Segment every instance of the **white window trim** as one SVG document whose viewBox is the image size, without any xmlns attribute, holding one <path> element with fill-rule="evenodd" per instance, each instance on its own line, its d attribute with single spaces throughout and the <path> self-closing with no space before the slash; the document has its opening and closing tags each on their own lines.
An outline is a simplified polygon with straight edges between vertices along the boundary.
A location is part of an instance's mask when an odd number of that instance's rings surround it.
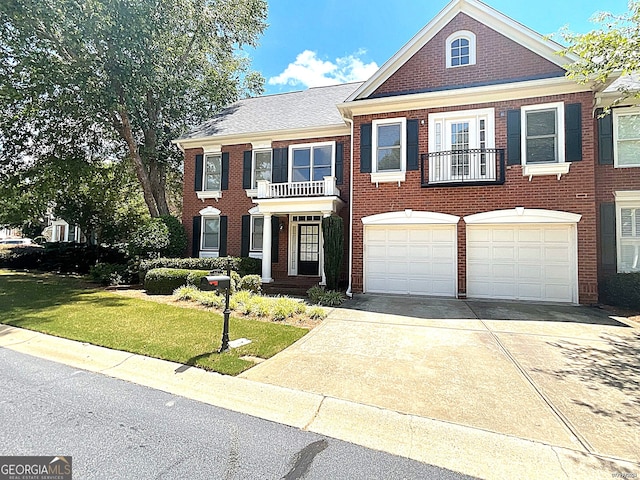
<svg viewBox="0 0 640 480">
<path fill-rule="evenodd" d="M 447 38 L 445 43 L 446 47 L 446 68 L 455 68 L 464 67 L 476 64 L 476 36 L 473 32 L 466 30 L 460 30 L 452 34 Z M 469 64 L 457 65 L 453 66 L 451 63 L 451 44 L 460 37 L 469 41 Z"/>
<path fill-rule="evenodd" d="M 221 189 L 215 190 L 206 190 L 206 173 L 207 157 L 212 156 L 216 156 L 220 158 L 220 183 L 222 183 L 222 151 L 206 151 L 203 157 L 202 172 L 202 191 L 196 192 L 197 198 L 204 202 L 205 199 L 214 199 L 217 201 L 222 197 L 222 193 Z"/>
<path fill-rule="evenodd" d="M 565 127 L 564 102 L 554 102 L 552 103 L 529 105 L 521 107 L 521 156 L 522 172 L 523 176 L 528 176 L 531 182 L 533 176 L 552 175 L 556 175 L 559 180 L 563 174 L 568 174 L 571 163 L 565 161 Z M 557 131 L 557 162 L 540 164 L 527 164 L 526 133 L 526 116 L 528 112 L 540 110 L 548 110 L 551 109 L 556 109 Z"/>
<path fill-rule="evenodd" d="M 262 246 L 260 249 L 255 248 L 253 244 L 254 222 L 255 218 L 262 218 L 264 222 L 264 216 L 262 215 L 251 215 L 250 220 L 250 252 L 256 253 L 260 255 L 259 259 L 260 257 L 261 259 L 263 248 Z M 264 223 L 263 224 L 263 246 L 264 244 Z"/>
<path fill-rule="evenodd" d="M 640 108 L 636 107 L 628 107 L 624 108 L 613 109 L 613 146 L 614 164 L 614 168 L 635 168 L 640 167 L 640 160 L 638 163 L 630 165 L 618 165 L 618 127 L 619 117 L 623 116 L 640 115 Z"/>
<path fill-rule="evenodd" d="M 293 182 L 293 151 L 295 150 L 310 149 L 310 182 L 313 175 L 313 148 L 317 147 L 328 146 L 332 146 L 331 163 L 331 175 L 329 176 L 335 177 L 335 167 L 336 145 L 336 141 L 330 141 L 326 142 L 322 142 L 298 144 L 289 145 L 288 156 L 289 154 L 288 169 L 288 173 L 289 183 L 301 183 L 299 182 Z"/>
<path fill-rule="evenodd" d="M 255 190 L 257 195 L 257 184 L 255 188 L 253 186 L 256 182 L 255 174 L 256 172 L 256 153 L 264 153 L 269 152 L 271 156 L 271 177 L 273 174 L 273 150 L 270 148 L 262 148 L 260 149 L 252 150 L 252 156 L 251 179 L 251 184 L 252 186 L 251 191 Z"/>
<path fill-rule="evenodd" d="M 372 121 L 372 164 L 371 183 L 377 183 L 398 182 L 398 183 L 406 181 L 406 158 L 407 154 L 406 149 L 406 117 L 399 117 L 397 118 L 380 119 Z M 377 140 L 377 132 L 378 126 L 396 123 L 401 123 L 400 142 L 400 170 L 395 170 L 378 172 L 377 167 L 377 151 L 378 147 Z"/>
<path fill-rule="evenodd" d="M 207 211 L 207 214 L 201 216 L 201 221 L 200 244 L 200 257 L 204 256 L 209 257 L 219 257 L 220 237 L 220 214 L 211 214 L 212 212 L 207 209 L 202 211 Z M 217 218 L 219 222 L 218 233 L 218 248 L 205 248 L 204 246 L 205 224 L 205 220 L 215 219 Z M 211 210 L 217 210 L 216 208 Z"/>
<path fill-rule="evenodd" d="M 446 132 L 444 128 L 446 122 L 458 119 L 475 119 L 475 125 L 476 131 L 479 130 L 479 121 L 483 119 L 486 120 L 485 138 L 487 150 L 495 148 L 495 108 L 480 109 L 434 113 L 428 115 L 429 133 L 428 144 L 429 152 L 444 151 L 444 141 L 441 143 L 440 150 L 437 149 L 436 140 L 436 124 L 441 123 L 441 134 L 443 138 Z M 480 148 L 474 145 L 469 148 Z"/>
<path fill-rule="evenodd" d="M 617 273 L 627 273 L 627 270 L 620 270 L 621 265 L 622 247 L 621 243 L 622 235 L 622 217 L 621 215 L 622 209 L 633 208 L 640 208 L 640 190 L 636 191 L 618 191 L 614 192 L 616 213 L 616 253 Z"/>
</svg>

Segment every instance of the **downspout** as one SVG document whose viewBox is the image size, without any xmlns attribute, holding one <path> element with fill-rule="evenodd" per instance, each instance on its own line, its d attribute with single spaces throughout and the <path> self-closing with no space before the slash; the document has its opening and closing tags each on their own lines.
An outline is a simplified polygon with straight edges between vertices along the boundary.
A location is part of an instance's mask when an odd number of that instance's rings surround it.
<svg viewBox="0 0 640 480">
<path fill-rule="evenodd" d="M 348 274 L 348 286 L 346 294 L 349 298 L 353 297 L 352 287 L 353 249 L 353 199 L 354 195 L 353 184 L 354 173 L 353 160 L 354 136 L 354 123 L 352 119 L 346 118 L 343 115 L 343 119 L 349 123 L 351 132 L 350 137 L 350 192 L 349 207 L 350 211 L 349 222 L 349 250 L 348 259 L 349 263 Z"/>
</svg>

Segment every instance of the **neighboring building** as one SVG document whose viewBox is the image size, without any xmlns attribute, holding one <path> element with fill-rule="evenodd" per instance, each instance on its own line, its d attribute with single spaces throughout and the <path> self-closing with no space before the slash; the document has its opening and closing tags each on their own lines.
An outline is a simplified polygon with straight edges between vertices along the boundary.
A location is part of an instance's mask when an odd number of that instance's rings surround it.
<svg viewBox="0 0 640 480">
<path fill-rule="evenodd" d="M 84 243 L 86 240 L 79 227 L 69 225 L 66 221 L 59 219 L 51 220 L 50 225 L 43 231 L 43 235 L 47 238 L 47 241 L 54 242 L 69 242 Z"/>
<path fill-rule="evenodd" d="M 321 217 L 337 213 L 345 219 L 349 291 L 589 303 L 598 301 L 598 279 L 610 272 L 640 270 L 640 168 L 637 151 L 640 147 L 640 108 L 614 108 L 612 114 L 598 119 L 593 104 L 607 105 L 614 85 L 600 94 L 565 77 L 565 66 L 575 59 L 556 55 L 562 47 L 476 0 L 454 0 L 364 83 L 315 88 L 306 91 L 242 100 L 175 142 L 185 151 L 183 222 L 193 241 L 191 256 L 250 255 L 263 258 L 263 283 L 291 276 L 322 276 Z"/>
<path fill-rule="evenodd" d="M 0 240 L 3 240 L 13 238 L 20 238 L 21 236 L 21 230 L 18 228 L 0 227 Z"/>
</svg>

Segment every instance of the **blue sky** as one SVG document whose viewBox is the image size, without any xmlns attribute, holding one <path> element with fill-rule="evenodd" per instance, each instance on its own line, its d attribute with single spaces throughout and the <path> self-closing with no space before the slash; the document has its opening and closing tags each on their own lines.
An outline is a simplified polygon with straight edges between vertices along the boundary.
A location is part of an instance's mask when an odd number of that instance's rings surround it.
<svg viewBox="0 0 640 480">
<path fill-rule="evenodd" d="M 269 25 L 257 49 L 249 49 L 253 68 L 261 72 L 266 80 L 266 93 L 270 94 L 303 89 L 314 86 L 366 79 L 448 4 L 446 0 L 271 0 L 269 4 Z M 627 0 L 533 0 L 485 0 L 487 4 L 515 20 L 544 35 L 556 33 L 565 25 L 573 32 L 584 33 L 596 26 L 588 20 L 598 11 L 627 12 Z"/>
</svg>

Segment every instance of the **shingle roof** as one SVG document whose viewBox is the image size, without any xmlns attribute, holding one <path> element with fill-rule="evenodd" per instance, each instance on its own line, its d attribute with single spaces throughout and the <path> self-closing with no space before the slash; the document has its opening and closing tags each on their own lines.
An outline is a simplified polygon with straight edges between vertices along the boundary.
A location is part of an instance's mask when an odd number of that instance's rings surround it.
<svg viewBox="0 0 640 480">
<path fill-rule="evenodd" d="M 257 97 L 241 100 L 224 109 L 220 114 L 196 127 L 182 136 L 179 140 L 202 138 L 216 136 L 233 135 L 304 128 L 320 127 L 345 124 L 335 105 L 341 103 L 359 87 L 363 82 L 352 83 L 321 87 L 316 87 L 301 91 Z"/>
</svg>

